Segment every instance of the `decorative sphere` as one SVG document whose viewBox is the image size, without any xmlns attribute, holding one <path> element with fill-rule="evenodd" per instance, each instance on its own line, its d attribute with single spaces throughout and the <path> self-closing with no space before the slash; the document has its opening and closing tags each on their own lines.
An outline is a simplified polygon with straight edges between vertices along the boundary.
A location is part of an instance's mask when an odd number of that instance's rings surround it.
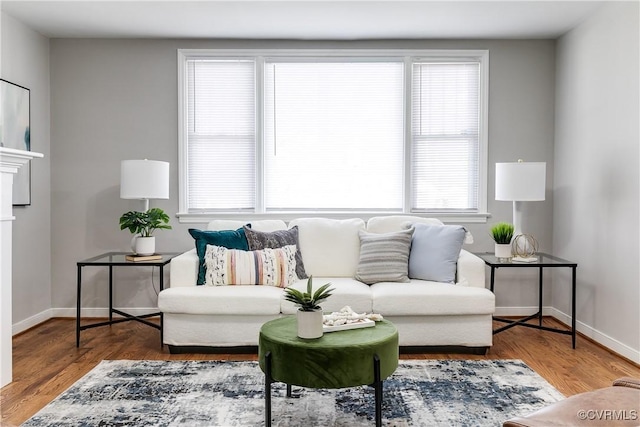
<svg viewBox="0 0 640 427">
<path fill-rule="evenodd" d="M 520 234 L 515 236 L 512 242 L 512 251 L 514 255 L 520 257 L 525 258 L 530 257 L 536 254 L 538 250 L 539 245 L 537 240 L 532 235 L 526 234 Z"/>
</svg>

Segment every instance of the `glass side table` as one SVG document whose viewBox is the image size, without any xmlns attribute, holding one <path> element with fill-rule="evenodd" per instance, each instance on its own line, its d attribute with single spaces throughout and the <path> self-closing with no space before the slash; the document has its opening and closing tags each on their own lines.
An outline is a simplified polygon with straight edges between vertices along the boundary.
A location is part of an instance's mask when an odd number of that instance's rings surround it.
<svg viewBox="0 0 640 427">
<path fill-rule="evenodd" d="M 129 252 L 109 252 L 78 262 L 77 263 L 77 296 L 76 319 L 76 347 L 79 347 L 80 341 L 80 332 L 86 329 L 114 324 L 134 320 L 160 330 L 160 342 L 162 347 L 163 337 L 163 324 L 162 313 L 158 312 L 137 316 L 125 312 L 113 307 L 113 267 L 129 267 L 152 266 L 159 268 L 159 288 L 161 292 L 164 288 L 164 267 L 171 262 L 171 259 L 181 254 L 179 253 L 161 253 L 162 259 L 147 261 L 130 261 L 126 260 L 126 256 L 132 254 Z M 82 268 L 88 266 L 105 266 L 109 267 L 109 321 L 81 325 L 81 300 L 82 278 Z M 160 316 L 160 324 L 150 322 L 145 318 Z M 114 313 L 124 317 L 116 320 L 112 319 Z"/>
<path fill-rule="evenodd" d="M 502 318 L 493 316 L 493 320 L 508 324 L 493 331 L 493 335 L 515 326 L 523 326 L 563 334 L 571 335 L 572 339 L 572 348 L 575 349 L 576 343 L 576 320 L 575 316 L 576 308 L 576 277 L 577 263 L 562 259 L 546 253 L 536 253 L 537 261 L 529 262 L 502 261 L 495 257 L 493 253 L 484 252 L 486 253 L 473 253 L 477 256 L 480 257 L 491 270 L 490 277 L 490 289 L 494 294 L 495 275 L 495 271 L 500 268 L 539 268 L 539 287 L 538 312 L 524 318 L 515 320 Z M 561 267 L 571 268 L 572 272 L 571 311 L 571 329 L 569 330 L 548 327 L 542 325 L 543 289 L 543 268 L 559 268 Z M 526 323 L 535 318 L 538 318 L 538 323 Z"/>
</svg>

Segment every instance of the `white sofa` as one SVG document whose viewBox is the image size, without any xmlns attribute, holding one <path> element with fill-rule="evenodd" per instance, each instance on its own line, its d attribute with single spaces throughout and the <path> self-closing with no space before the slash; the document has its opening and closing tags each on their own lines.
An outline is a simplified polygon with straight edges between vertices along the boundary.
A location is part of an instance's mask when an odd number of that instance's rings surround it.
<svg viewBox="0 0 640 427">
<path fill-rule="evenodd" d="M 358 281 L 354 277 L 359 260 L 360 245 L 359 230 L 377 233 L 400 231 L 409 222 L 442 224 L 439 220 L 405 216 L 372 217 L 367 223 L 360 219 L 334 220 L 323 218 L 304 218 L 291 221 L 289 227 L 298 226 L 299 245 L 307 275 L 313 275 L 315 288 L 330 281 L 335 289 L 332 296 L 322 304 L 324 312 L 336 311 L 347 305 L 357 312 L 379 313 L 398 327 L 400 346 L 465 347 L 468 351 L 483 353 L 492 345 L 492 317 L 495 307 L 494 293 L 485 288 L 485 267 L 482 260 L 465 250 L 461 250 L 457 264 L 456 284 L 414 280 L 407 283 L 385 282 L 368 285 Z M 158 305 L 163 315 L 163 342 L 169 346 L 171 352 L 210 350 L 202 347 L 241 347 L 257 345 L 259 329 L 264 322 L 286 315 L 294 314 L 297 308 L 283 298 L 283 289 L 269 286 L 196 286 L 198 270 L 198 257 L 194 249 L 172 259 L 170 271 L 170 287 L 159 293 Z M 249 221 L 253 230 L 266 232 L 287 229 L 287 225 L 281 220 Z M 245 221 L 215 220 L 208 224 L 208 230 L 227 230 L 241 228 Z M 292 285 L 298 287 L 306 286 L 306 280 L 301 280 Z"/>
</svg>

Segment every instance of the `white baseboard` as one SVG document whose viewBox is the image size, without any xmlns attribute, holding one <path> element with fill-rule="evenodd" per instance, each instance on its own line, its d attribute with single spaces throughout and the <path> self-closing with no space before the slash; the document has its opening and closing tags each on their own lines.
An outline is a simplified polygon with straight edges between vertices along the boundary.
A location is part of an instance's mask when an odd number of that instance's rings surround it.
<svg viewBox="0 0 640 427">
<path fill-rule="evenodd" d="M 494 315 L 499 317 L 506 316 L 526 317 L 526 316 L 534 314 L 538 311 L 538 306 L 531 306 L 529 307 L 496 307 Z M 542 311 L 544 316 L 552 315 L 551 313 L 552 307 L 543 307 Z"/>
<path fill-rule="evenodd" d="M 76 318 L 76 308 L 52 308 L 39 313 L 24 320 L 16 323 L 12 325 L 12 335 L 16 335 L 29 329 L 52 318 Z M 83 308 L 81 311 L 81 317 L 107 318 L 109 314 L 108 308 Z M 158 308 L 124 308 L 121 310 L 133 315 L 138 316 L 146 314 L 158 312 Z M 113 317 L 122 317 L 115 313 Z"/>
<path fill-rule="evenodd" d="M 621 342 L 577 320 L 576 325 L 577 331 L 616 353 L 636 363 L 640 364 L 640 351 L 632 348 Z M 15 335 L 39 324 L 53 317 L 70 318 L 76 318 L 76 308 L 51 308 L 12 325 L 12 334 Z M 537 306 L 530 307 L 496 307 L 495 316 L 526 316 L 537 312 Z M 571 320 L 570 316 L 552 307 L 545 306 L 543 309 L 543 315 L 553 317 L 570 326 Z M 108 317 L 108 308 L 83 308 L 81 313 L 83 317 L 89 317 L 104 318 Z M 158 308 L 126 308 L 125 311 L 134 315 L 141 315 L 156 312 Z"/>
<path fill-rule="evenodd" d="M 109 315 L 109 309 L 105 307 L 106 308 L 81 308 L 81 317 L 93 318 L 107 318 Z M 159 311 L 157 307 L 145 308 L 124 308 L 118 307 L 120 310 L 133 315 L 138 316 L 146 314 L 158 312 Z M 76 318 L 76 308 L 56 308 L 51 310 L 54 314 L 50 317 L 58 317 L 63 318 L 67 317 Z M 120 317 L 116 313 L 113 317 Z"/>
<path fill-rule="evenodd" d="M 577 320 L 576 323 L 576 329 L 577 331 L 616 353 L 640 365 L 640 350 L 634 349 L 623 343 Z M 560 311 L 554 308 L 550 308 L 550 315 L 560 321 L 568 325 L 571 325 L 571 316 Z"/>
<path fill-rule="evenodd" d="M 576 322 L 576 330 L 585 336 L 600 344 L 614 352 L 636 363 L 640 364 L 640 351 L 632 348 L 578 320 Z M 538 309 L 536 305 L 531 307 L 496 307 L 495 316 L 511 316 L 524 317 L 536 313 Z M 571 316 L 553 307 L 543 306 L 543 316 L 550 316 L 567 325 L 571 326 Z"/>
<path fill-rule="evenodd" d="M 29 329 L 54 317 L 53 313 L 54 309 L 49 309 L 16 323 L 12 325 L 12 335 L 16 335 Z"/>
</svg>

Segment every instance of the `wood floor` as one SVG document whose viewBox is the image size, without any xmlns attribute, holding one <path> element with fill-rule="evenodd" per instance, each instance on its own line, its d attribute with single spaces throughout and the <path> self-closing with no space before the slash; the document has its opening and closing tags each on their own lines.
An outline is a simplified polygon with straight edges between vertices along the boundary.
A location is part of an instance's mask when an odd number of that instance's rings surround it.
<svg viewBox="0 0 640 427">
<path fill-rule="evenodd" d="M 53 319 L 13 338 L 13 382 L 0 390 L 1 426 L 18 426 L 38 411 L 104 359 L 171 360 L 256 360 L 256 355 L 242 355 L 188 354 L 170 355 L 165 345 L 161 350 L 158 331 L 136 322 L 127 322 L 107 327 L 94 328 L 82 332 L 80 349 L 75 347 L 75 319 Z M 521 359 L 566 396 L 607 386 L 615 379 L 624 376 L 640 377 L 640 367 L 609 352 L 585 338 L 578 336 L 576 349 L 572 351 L 570 336 L 519 327 L 515 327 L 494 336 L 494 344 L 487 355 L 443 354 L 403 354 L 400 358 L 409 359 Z M 556 327 L 560 325 L 554 319 L 544 319 L 546 325 Z"/>
</svg>

